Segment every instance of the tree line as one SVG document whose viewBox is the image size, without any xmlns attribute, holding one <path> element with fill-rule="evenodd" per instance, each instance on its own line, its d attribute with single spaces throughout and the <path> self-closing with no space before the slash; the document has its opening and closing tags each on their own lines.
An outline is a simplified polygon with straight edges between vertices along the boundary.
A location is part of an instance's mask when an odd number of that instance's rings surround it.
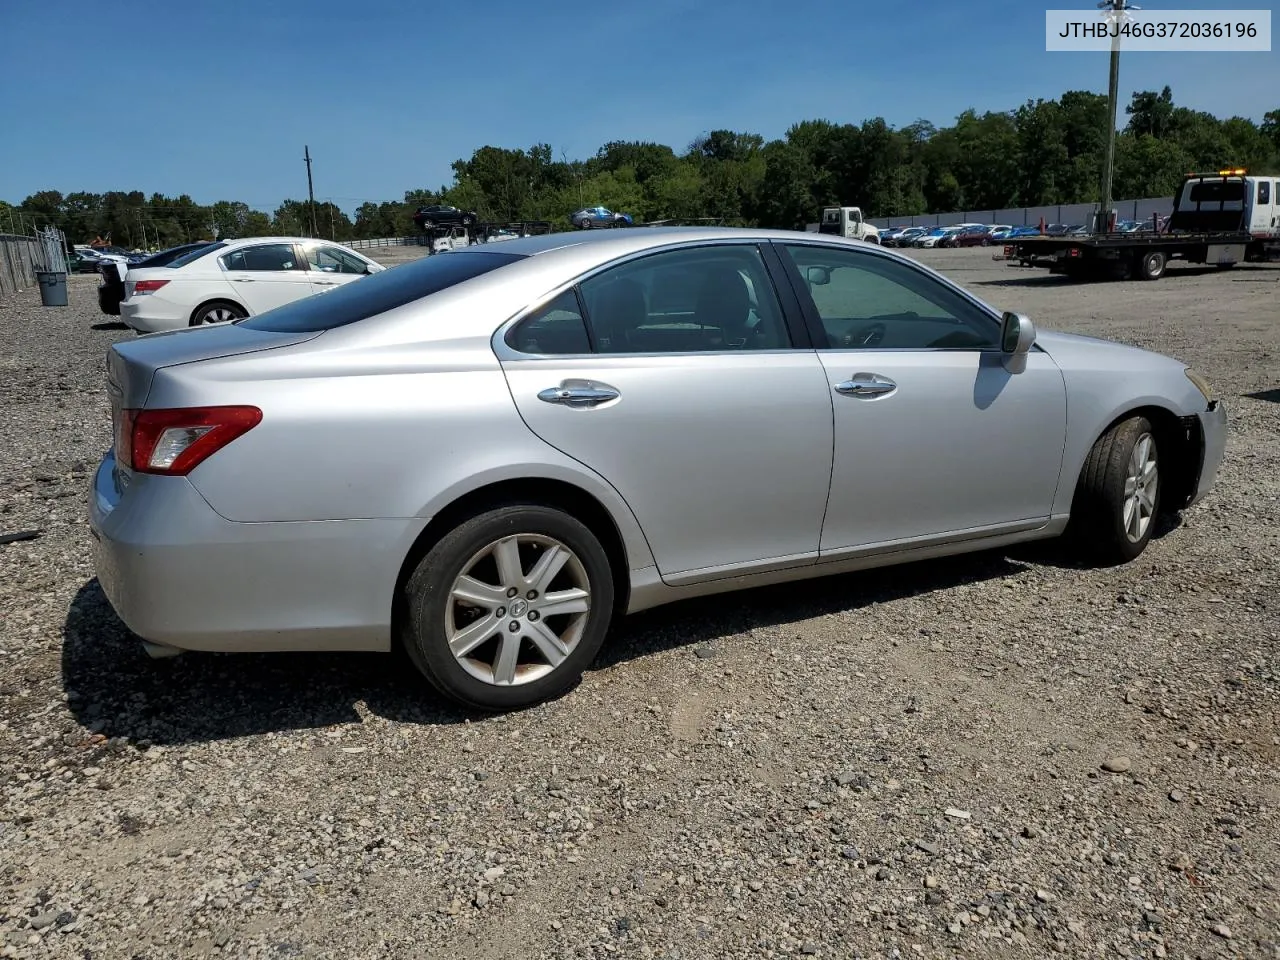
<svg viewBox="0 0 1280 960">
<path fill-rule="evenodd" d="M 270 214 L 234 200 L 201 205 L 190 197 L 115 191 L 103 193 L 39 191 L 15 207 L 0 200 L 0 231 L 52 223 L 76 243 L 107 237 L 120 246 L 158 248 L 210 236 L 317 235 L 339 240 L 413 234 L 413 212 L 424 204 L 447 203 L 476 213 L 485 221 L 545 220 L 567 230 L 572 211 L 595 204 L 632 214 L 638 222 L 672 218 L 718 218 L 729 224 L 801 228 L 825 205 L 859 205 L 870 218 L 1097 201 L 1107 125 L 1107 97 L 1087 91 L 1068 91 L 1058 98 L 1029 100 L 1011 111 L 963 112 L 950 127 L 937 127 L 923 120 L 895 129 L 878 117 L 857 125 L 818 120 L 799 121 L 774 141 L 750 132 L 714 130 L 697 138 L 681 152 L 654 142 L 619 141 L 606 144 L 587 160 L 556 157 L 547 143 L 520 150 L 485 145 L 452 165 L 453 183 L 438 189 L 410 189 L 401 200 L 361 203 L 352 218 L 330 201 L 286 200 Z M 1224 119 L 1174 104 L 1171 88 L 1134 93 L 1117 140 L 1113 195 L 1118 199 L 1171 196 L 1185 172 L 1242 166 L 1259 173 L 1280 172 L 1280 109 L 1267 113 L 1261 125 L 1237 116 Z"/>
</svg>

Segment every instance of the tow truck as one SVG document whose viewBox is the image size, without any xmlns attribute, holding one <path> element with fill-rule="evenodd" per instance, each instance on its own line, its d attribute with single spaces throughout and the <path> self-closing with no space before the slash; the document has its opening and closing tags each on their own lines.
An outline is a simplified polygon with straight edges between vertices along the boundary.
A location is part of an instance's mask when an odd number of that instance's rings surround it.
<svg viewBox="0 0 1280 960">
<path fill-rule="evenodd" d="M 1082 235 L 1020 237 L 1004 246 L 1004 259 L 1034 266 L 1048 266 L 1050 272 L 1081 279 L 1114 278 L 1160 279 L 1172 259 L 1227 269 L 1239 262 L 1264 262 L 1280 254 L 1280 176 L 1249 176 L 1244 168 L 1230 168 L 1214 172 L 1186 174 L 1174 198 L 1173 212 L 1162 227 L 1123 233 L 1115 231 Z"/>
</svg>

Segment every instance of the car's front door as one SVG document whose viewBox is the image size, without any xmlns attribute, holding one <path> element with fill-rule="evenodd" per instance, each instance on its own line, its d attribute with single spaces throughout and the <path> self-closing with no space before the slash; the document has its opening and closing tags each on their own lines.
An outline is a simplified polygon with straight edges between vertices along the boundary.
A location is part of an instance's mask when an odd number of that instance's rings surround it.
<svg viewBox="0 0 1280 960">
<path fill-rule="evenodd" d="M 367 265 L 353 253 L 335 245 L 309 241 L 302 246 L 306 258 L 312 291 L 316 293 L 326 292 L 367 275 L 368 271 Z"/>
<path fill-rule="evenodd" d="M 1066 402 L 1063 376 L 1046 352 L 1033 349 L 1022 372 L 1009 374 L 1001 359 L 998 321 L 959 291 L 916 266 L 877 252 L 804 243 L 778 245 L 801 299 L 835 405 L 835 450 L 830 494 L 820 548 L 824 558 L 916 540 L 994 534 L 1039 526 L 1048 520 L 1059 481 L 1066 431 Z"/>
<path fill-rule="evenodd" d="M 240 247 L 224 255 L 220 259 L 226 278 L 235 294 L 255 315 L 311 295 L 312 291 L 311 281 L 306 263 L 296 245 L 291 242 L 271 242 Z"/>
<path fill-rule="evenodd" d="M 796 349 L 788 324 L 760 249 L 751 243 L 685 246 L 616 263 L 553 297 L 512 326 L 498 350 L 516 403 L 527 425 L 546 442 L 590 468 L 617 489 L 631 507 L 647 539 L 662 577 L 676 583 L 815 562 L 831 468 L 832 404 L 822 367 L 813 349 Z"/>
</svg>

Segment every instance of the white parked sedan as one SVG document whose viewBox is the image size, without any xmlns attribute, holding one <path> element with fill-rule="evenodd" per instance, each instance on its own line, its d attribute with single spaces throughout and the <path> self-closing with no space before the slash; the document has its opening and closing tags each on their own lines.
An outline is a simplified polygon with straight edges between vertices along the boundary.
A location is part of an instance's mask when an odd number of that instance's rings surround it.
<svg viewBox="0 0 1280 960">
<path fill-rule="evenodd" d="M 381 271 L 385 267 L 346 247 L 322 240 L 284 237 L 259 237 L 218 242 L 191 252 L 162 267 L 129 270 L 125 282 L 125 298 L 120 307 L 121 319 L 139 334 L 223 322 L 252 316 Z"/>
</svg>

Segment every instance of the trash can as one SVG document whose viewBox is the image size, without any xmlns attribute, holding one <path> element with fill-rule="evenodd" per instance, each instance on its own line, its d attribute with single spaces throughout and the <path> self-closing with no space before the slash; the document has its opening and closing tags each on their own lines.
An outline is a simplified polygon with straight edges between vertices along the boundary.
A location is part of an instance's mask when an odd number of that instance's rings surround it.
<svg viewBox="0 0 1280 960">
<path fill-rule="evenodd" d="M 68 302 L 67 274 L 64 272 L 36 271 L 36 279 L 40 286 L 41 300 L 43 306 L 66 307 Z"/>
</svg>

